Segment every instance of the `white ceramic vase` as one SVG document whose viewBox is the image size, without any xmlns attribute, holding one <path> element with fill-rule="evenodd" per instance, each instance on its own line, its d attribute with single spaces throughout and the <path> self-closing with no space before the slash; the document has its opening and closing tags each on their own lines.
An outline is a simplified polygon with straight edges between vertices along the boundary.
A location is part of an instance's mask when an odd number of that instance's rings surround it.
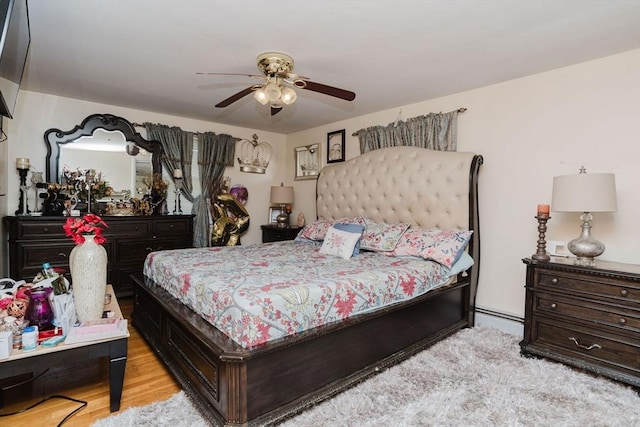
<svg viewBox="0 0 640 427">
<path fill-rule="evenodd" d="M 107 254 L 105 248 L 94 241 L 95 235 L 84 235 L 85 242 L 74 247 L 71 252 L 69 262 L 72 282 L 73 298 L 77 316 L 80 322 L 96 320 L 102 318 L 106 288 L 107 266 Z"/>
</svg>

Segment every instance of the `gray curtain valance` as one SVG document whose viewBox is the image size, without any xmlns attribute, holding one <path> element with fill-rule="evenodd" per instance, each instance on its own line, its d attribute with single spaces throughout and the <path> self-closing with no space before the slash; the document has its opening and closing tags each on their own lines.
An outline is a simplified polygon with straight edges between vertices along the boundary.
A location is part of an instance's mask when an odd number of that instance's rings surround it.
<svg viewBox="0 0 640 427">
<path fill-rule="evenodd" d="M 457 115 L 465 109 L 460 109 L 446 113 L 432 113 L 389 124 L 385 126 L 374 126 L 359 130 L 353 134 L 359 138 L 361 154 L 373 150 L 386 147 L 401 146 L 411 146 L 443 151 L 457 151 Z"/>
</svg>

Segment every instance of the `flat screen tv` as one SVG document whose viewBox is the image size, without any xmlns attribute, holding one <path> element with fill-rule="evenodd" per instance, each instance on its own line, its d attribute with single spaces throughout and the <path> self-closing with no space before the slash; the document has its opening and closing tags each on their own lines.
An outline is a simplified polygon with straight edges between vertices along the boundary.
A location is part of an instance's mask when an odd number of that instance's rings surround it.
<svg viewBox="0 0 640 427">
<path fill-rule="evenodd" d="M 15 106 L 24 70 L 30 43 L 30 33 L 27 0 L 0 0 L 0 22 L 2 26 L 0 36 L 0 115 L 13 119 Z"/>
</svg>

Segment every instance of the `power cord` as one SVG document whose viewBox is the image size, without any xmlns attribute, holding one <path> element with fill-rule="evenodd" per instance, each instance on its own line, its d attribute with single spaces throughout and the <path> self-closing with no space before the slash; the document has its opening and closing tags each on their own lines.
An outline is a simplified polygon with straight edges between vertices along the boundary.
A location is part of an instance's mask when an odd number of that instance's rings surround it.
<svg viewBox="0 0 640 427">
<path fill-rule="evenodd" d="M 17 411 L 9 413 L 0 413 L 0 417 L 5 417 L 20 414 L 25 412 L 53 398 L 63 399 L 80 403 L 81 405 L 63 418 L 57 426 L 58 427 L 62 426 L 68 419 L 83 409 L 88 405 L 87 401 L 77 399 L 61 395 L 52 395 L 42 399 L 39 401 L 27 407 Z M 44 371 L 37 375 L 24 381 L 5 387 L 1 389 L 0 402 L 1 402 L 1 397 L 5 391 L 34 381 L 50 370 L 47 367 Z"/>
<path fill-rule="evenodd" d="M 11 413 L 1 414 L 0 413 L 0 417 L 12 416 L 18 414 L 23 413 L 53 398 L 63 399 L 73 401 L 81 404 L 78 408 L 74 409 L 71 413 L 67 414 L 56 426 L 59 427 L 63 425 L 68 419 L 87 406 L 89 402 L 81 400 L 61 395 L 52 395 L 47 397 L 46 397 L 35 403 L 23 409 Z"/>
</svg>

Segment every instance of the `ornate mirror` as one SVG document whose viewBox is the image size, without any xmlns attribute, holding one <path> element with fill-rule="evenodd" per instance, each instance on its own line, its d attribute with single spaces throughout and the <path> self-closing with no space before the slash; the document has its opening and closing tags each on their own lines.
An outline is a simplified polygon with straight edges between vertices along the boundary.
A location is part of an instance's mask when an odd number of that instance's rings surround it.
<svg viewBox="0 0 640 427">
<path fill-rule="evenodd" d="M 147 176 L 153 173 L 162 173 L 161 158 L 162 148 L 160 142 L 144 139 L 126 119 L 109 114 L 94 114 L 85 118 L 81 124 L 68 131 L 50 129 L 45 132 L 44 139 L 47 146 L 46 173 L 48 183 L 63 183 L 61 177 L 64 169 L 94 169 L 103 175 L 116 192 L 129 190 L 133 197 L 141 176 Z"/>
</svg>

